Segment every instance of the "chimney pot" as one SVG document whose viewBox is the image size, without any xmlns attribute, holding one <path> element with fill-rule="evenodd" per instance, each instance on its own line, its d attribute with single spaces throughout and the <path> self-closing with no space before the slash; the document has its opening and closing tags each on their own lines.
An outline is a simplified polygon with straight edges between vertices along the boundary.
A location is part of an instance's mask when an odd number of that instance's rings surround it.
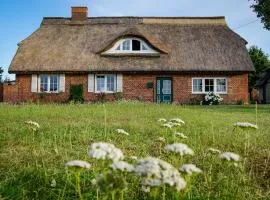
<svg viewBox="0 0 270 200">
<path fill-rule="evenodd" d="M 87 20 L 88 18 L 88 8 L 86 7 L 72 7 L 72 20 L 79 20 L 77 21 Z"/>
</svg>

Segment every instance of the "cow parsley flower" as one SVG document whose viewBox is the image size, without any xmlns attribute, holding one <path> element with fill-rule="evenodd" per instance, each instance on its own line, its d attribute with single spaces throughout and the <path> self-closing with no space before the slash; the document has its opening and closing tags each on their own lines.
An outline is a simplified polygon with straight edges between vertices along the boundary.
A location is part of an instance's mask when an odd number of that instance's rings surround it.
<svg viewBox="0 0 270 200">
<path fill-rule="evenodd" d="M 113 170 L 117 170 L 130 172 L 134 171 L 134 166 L 124 161 L 113 161 L 113 162 L 110 166 Z"/>
<path fill-rule="evenodd" d="M 171 122 L 171 125 L 174 126 L 181 126 L 183 124 L 175 122 Z"/>
<path fill-rule="evenodd" d="M 171 129 L 173 126 L 173 124 L 168 122 L 168 123 L 163 124 L 163 128 L 164 127 Z"/>
<path fill-rule="evenodd" d="M 220 150 L 213 148 L 208 148 L 208 151 L 214 154 L 220 154 L 222 152 Z"/>
<path fill-rule="evenodd" d="M 97 183 L 97 180 L 95 178 L 91 180 L 91 184 L 94 185 L 98 184 Z"/>
<path fill-rule="evenodd" d="M 194 151 L 185 144 L 179 143 L 174 143 L 176 144 L 172 144 L 165 146 L 165 150 L 175 152 L 180 154 L 181 156 L 186 154 L 193 155 L 194 155 Z"/>
<path fill-rule="evenodd" d="M 222 153 L 220 156 L 221 159 L 229 161 L 236 161 L 236 162 L 240 160 L 240 156 L 237 154 L 230 152 L 224 152 L 226 153 Z"/>
<path fill-rule="evenodd" d="M 168 121 L 164 118 L 160 118 L 159 117 L 158 122 L 165 122 Z"/>
<path fill-rule="evenodd" d="M 246 122 L 238 122 L 234 124 L 235 127 L 246 128 L 258 129 L 258 126 L 257 125 Z"/>
<path fill-rule="evenodd" d="M 91 166 L 88 162 L 80 160 L 72 160 L 74 161 L 70 161 L 65 164 L 65 167 L 70 167 L 79 168 L 83 168 L 90 169 Z"/>
<path fill-rule="evenodd" d="M 130 134 L 123 129 L 116 129 L 116 132 L 119 134 L 129 135 Z"/>
<path fill-rule="evenodd" d="M 37 131 L 40 127 L 40 126 L 37 122 L 29 120 L 24 122 L 26 123 L 24 124 L 28 124 L 33 131 Z"/>
<path fill-rule="evenodd" d="M 176 134 L 175 132 L 175 135 L 180 137 L 184 139 L 185 139 L 189 138 L 183 133 L 181 133 L 177 132 Z"/>
<path fill-rule="evenodd" d="M 115 147 L 113 144 L 101 142 L 97 142 L 99 143 L 93 143 L 89 148 L 89 150 L 88 155 L 93 158 L 105 160 L 103 159 L 109 159 L 114 161 L 115 160 L 120 160 L 124 159 L 124 156 L 121 150 Z"/>
<path fill-rule="evenodd" d="M 56 187 L 56 180 L 54 178 L 51 182 L 51 187 Z"/>
<path fill-rule="evenodd" d="M 149 189 L 151 188 L 143 185 L 141 188 L 142 191 L 146 193 L 149 193 L 151 189 Z"/>
<path fill-rule="evenodd" d="M 186 124 L 185 123 L 182 119 L 178 118 L 174 118 L 169 121 L 178 123 L 182 124 Z"/>
<path fill-rule="evenodd" d="M 195 166 L 197 165 L 191 164 L 185 164 L 179 169 L 182 171 L 188 174 L 188 175 L 192 175 L 192 173 L 202 173 L 202 170 L 199 168 Z"/>
<path fill-rule="evenodd" d="M 179 172 L 170 164 L 165 161 L 161 160 L 157 158 L 150 157 L 146 157 L 148 158 L 138 160 L 137 165 L 135 168 L 135 173 L 143 178 L 142 183 L 143 186 L 147 187 L 160 186 L 166 184 L 172 187 L 175 187 L 178 192 L 186 187 L 186 182 L 181 176 Z"/>
<path fill-rule="evenodd" d="M 137 156 L 130 156 L 131 159 L 136 160 L 138 159 Z"/>
<path fill-rule="evenodd" d="M 165 142 L 167 140 L 163 137 L 159 137 L 158 136 L 157 141 L 161 142 Z"/>
</svg>

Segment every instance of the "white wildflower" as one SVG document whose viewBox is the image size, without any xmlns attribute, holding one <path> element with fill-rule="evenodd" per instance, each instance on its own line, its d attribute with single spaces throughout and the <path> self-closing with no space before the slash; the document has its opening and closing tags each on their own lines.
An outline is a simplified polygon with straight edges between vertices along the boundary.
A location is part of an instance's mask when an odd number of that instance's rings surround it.
<svg viewBox="0 0 270 200">
<path fill-rule="evenodd" d="M 94 185 L 98 184 L 97 183 L 97 180 L 95 178 L 91 180 L 91 184 Z"/>
<path fill-rule="evenodd" d="M 233 125 L 236 127 L 245 128 L 249 128 L 258 129 L 258 126 L 257 125 L 246 122 L 238 122 Z"/>
<path fill-rule="evenodd" d="M 170 151 L 172 151 L 180 154 L 181 156 L 186 154 L 193 155 L 194 155 L 194 151 L 185 144 L 179 143 L 174 143 L 176 144 L 172 144 L 165 146 L 165 150 Z"/>
<path fill-rule="evenodd" d="M 157 141 L 164 142 L 167 140 L 163 137 L 159 137 L 158 136 Z"/>
<path fill-rule="evenodd" d="M 37 131 L 40 127 L 40 126 L 37 122 L 29 120 L 24 122 L 26 123 L 25 124 L 31 125 L 30 126 L 33 131 Z"/>
<path fill-rule="evenodd" d="M 116 129 L 116 132 L 119 134 L 129 135 L 130 134 L 123 129 Z"/>
<path fill-rule="evenodd" d="M 220 158 L 228 161 L 236 161 L 236 162 L 240 160 L 240 156 L 237 154 L 230 152 L 224 152 L 226 153 L 222 153 L 220 156 Z"/>
<path fill-rule="evenodd" d="M 178 123 L 182 124 L 186 124 L 185 123 L 182 119 L 178 118 L 174 118 L 169 121 Z"/>
<path fill-rule="evenodd" d="M 142 191 L 146 193 L 149 193 L 150 191 L 150 187 L 144 186 L 144 184 L 141 188 Z"/>
<path fill-rule="evenodd" d="M 175 122 L 171 122 L 171 125 L 174 126 L 181 126 L 183 124 Z"/>
<path fill-rule="evenodd" d="M 175 135 L 180 137 L 184 139 L 185 139 L 189 138 L 183 133 L 181 133 L 177 132 L 176 134 L 175 132 Z"/>
<path fill-rule="evenodd" d="M 208 148 L 208 151 L 215 154 L 220 154 L 222 152 L 220 150 L 213 148 Z"/>
<path fill-rule="evenodd" d="M 137 156 L 130 156 L 131 159 L 136 160 L 138 159 Z"/>
<path fill-rule="evenodd" d="M 56 180 L 54 178 L 51 182 L 51 187 L 56 187 Z"/>
<path fill-rule="evenodd" d="M 165 122 L 168 121 L 164 118 L 160 118 L 159 117 L 158 122 Z"/>
<path fill-rule="evenodd" d="M 170 130 L 173 126 L 173 124 L 168 122 L 168 123 L 163 124 L 163 127 L 170 128 Z"/>
<path fill-rule="evenodd" d="M 199 168 L 195 166 L 197 165 L 191 164 L 185 164 L 179 169 L 182 171 L 188 174 L 188 175 L 192 175 L 192 173 L 202 173 L 202 170 Z"/>
<path fill-rule="evenodd" d="M 144 186 L 160 186 L 166 184 L 172 186 L 173 186 L 179 191 L 185 188 L 186 184 L 185 180 L 181 177 L 180 173 L 170 164 L 164 161 L 157 158 L 150 157 L 146 157 L 148 158 L 138 160 L 137 166 L 136 166 L 135 170 L 136 174 L 143 177 L 142 184 Z"/>
<path fill-rule="evenodd" d="M 74 161 L 70 161 L 65 164 L 65 167 L 71 167 L 80 168 L 84 168 L 89 169 L 91 166 L 88 162 L 80 160 L 72 160 Z"/>
<path fill-rule="evenodd" d="M 113 162 L 110 166 L 113 170 L 117 170 L 130 172 L 134 171 L 134 166 L 124 161 L 113 161 Z"/>
<path fill-rule="evenodd" d="M 124 156 L 121 150 L 117 148 L 112 144 L 108 143 L 99 142 L 97 143 L 93 143 L 89 148 L 89 150 L 88 155 L 93 158 L 100 159 L 120 160 L 124 159 Z"/>
</svg>

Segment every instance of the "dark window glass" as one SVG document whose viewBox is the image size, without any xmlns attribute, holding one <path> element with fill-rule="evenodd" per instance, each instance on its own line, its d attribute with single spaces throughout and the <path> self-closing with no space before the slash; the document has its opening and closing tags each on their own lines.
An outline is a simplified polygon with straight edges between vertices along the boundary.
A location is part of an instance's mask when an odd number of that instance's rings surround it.
<svg viewBox="0 0 270 200">
<path fill-rule="evenodd" d="M 214 79 L 205 79 L 205 92 L 213 92 L 214 90 Z"/>
<path fill-rule="evenodd" d="M 141 49 L 141 45 L 140 41 L 136 40 L 132 40 L 132 50 L 135 51 L 140 51 Z"/>
</svg>

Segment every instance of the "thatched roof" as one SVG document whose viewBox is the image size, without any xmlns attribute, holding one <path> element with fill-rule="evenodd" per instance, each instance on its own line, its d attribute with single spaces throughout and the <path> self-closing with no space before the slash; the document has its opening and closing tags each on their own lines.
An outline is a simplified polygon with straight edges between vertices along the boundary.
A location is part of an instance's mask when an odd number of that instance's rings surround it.
<svg viewBox="0 0 270 200">
<path fill-rule="evenodd" d="M 96 17 L 83 21 L 74 21 L 69 18 L 44 18 L 40 28 L 27 38 L 20 43 L 18 50 L 10 66 L 9 71 L 14 73 L 37 72 L 59 72 L 100 71 L 168 71 L 178 72 L 203 71 L 235 71 L 240 72 L 253 71 L 254 69 L 246 48 L 246 41 L 234 32 L 226 25 L 224 17 L 196 17 L 198 18 L 186 17 L 165 18 L 157 17 Z M 101 53 L 115 43 L 118 39 L 127 36 L 136 36 L 142 38 L 161 53 L 157 56 L 142 56 L 138 55 L 128 56 L 103 56 Z"/>
</svg>

